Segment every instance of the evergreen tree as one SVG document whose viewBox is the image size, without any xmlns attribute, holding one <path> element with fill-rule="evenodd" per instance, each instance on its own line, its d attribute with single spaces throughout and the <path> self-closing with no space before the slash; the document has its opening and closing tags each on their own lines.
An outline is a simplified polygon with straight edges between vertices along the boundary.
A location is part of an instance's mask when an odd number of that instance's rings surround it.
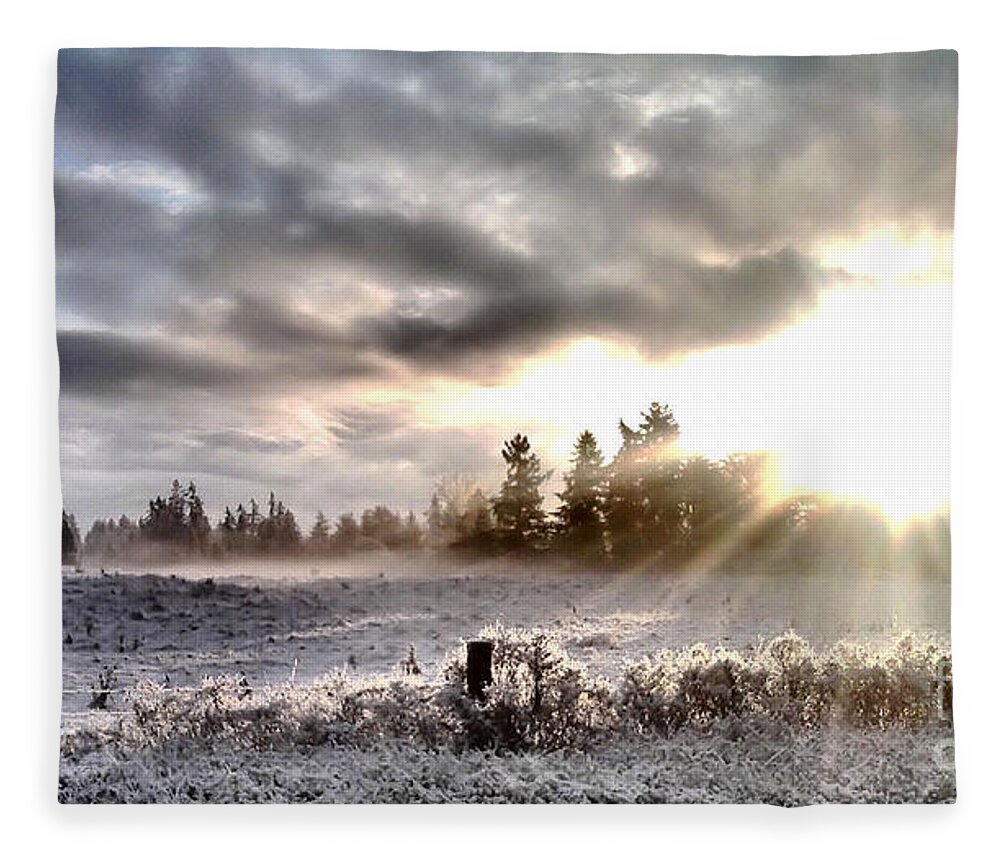
<svg viewBox="0 0 1000 860">
<path fill-rule="evenodd" d="M 695 554 L 729 536 L 729 530 L 739 528 L 730 518 L 733 500 L 729 497 L 732 489 L 722 465 L 700 456 L 685 459 L 680 465 L 680 542 L 686 555 Z"/>
<path fill-rule="evenodd" d="M 230 507 L 226 506 L 223 518 L 220 521 L 218 527 L 220 538 L 219 542 L 224 553 L 231 553 L 238 550 L 240 538 L 238 520 L 237 516 L 234 515 Z M 240 505 L 237 510 L 242 511 L 242 506 Z"/>
<path fill-rule="evenodd" d="M 329 548 L 330 542 L 330 524 L 322 511 L 318 511 L 317 515 L 310 533 L 309 541 L 310 549 L 314 552 L 321 554 L 325 552 Z"/>
<path fill-rule="evenodd" d="M 521 434 L 517 434 L 503 445 L 502 455 L 507 467 L 506 476 L 497 496 L 493 499 L 493 509 L 500 538 L 505 546 L 512 549 L 529 549 L 538 548 L 546 536 L 546 514 L 542 507 L 543 499 L 541 487 L 552 473 L 543 470 L 538 455 L 532 452 L 528 438 Z"/>
<path fill-rule="evenodd" d="M 403 542 L 403 525 L 398 514 L 381 505 L 377 505 L 373 508 L 363 511 L 360 526 L 361 535 L 371 541 L 390 549 L 399 548 Z"/>
<path fill-rule="evenodd" d="M 262 520 L 259 505 L 255 498 L 251 497 L 250 502 L 250 510 L 247 516 L 247 520 L 246 531 L 248 538 L 251 542 L 256 540 Z"/>
<path fill-rule="evenodd" d="M 490 509 L 490 503 L 484 492 L 477 486 L 469 498 L 461 520 L 458 533 L 452 545 L 467 551 L 478 554 L 487 553 L 492 550 L 495 544 L 495 533 L 494 524 Z"/>
<path fill-rule="evenodd" d="M 76 565 L 79 560 L 80 551 L 82 546 L 79 531 L 74 516 L 63 510 L 62 515 L 61 544 L 61 564 L 66 565 Z"/>
<path fill-rule="evenodd" d="M 636 431 L 621 421 L 622 447 L 610 465 L 605 513 L 612 554 L 616 561 L 625 563 L 656 554 L 667 556 L 681 543 L 681 524 L 680 469 L 675 447 L 679 437 L 679 428 L 670 409 L 654 401 Z"/>
<path fill-rule="evenodd" d="M 164 523 L 164 539 L 180 543 L 183 539 L 188 522 L 187 513 L 187 498 L 178 479 L 174 479 L 172 483 L 166 506 L 166 517 Z"/>
<path fill-rule="evenodd" d="M 357 549 L 360 533 L 360 528 L 353 514 L 347 512 L 339 517 L 332 540 L 334 548 L 340 552 L 350 552 Z"/>
<path fill-rule="evenodd" d="M 409 548 L 415 548 L 420 546 L 423 536 L 419 523 L 416 516 L 412 510 L 410 510 L 404 522 L 402 533 L 402 546 Z"/>
<path fill-rule="evenodd" d="M 603 510 L 605 505 L 607 480 L 603 456 L 593 433 L 586 429 L 577 438 L 572 459 L 573 468 L 564 475 L 565 490 L 557 495 L 563 503 L 557 514 L 560 543 L 566 551 L 592 561 L 600 560 L 605 555 Z"/>
<path fill-rule="evenodd" d="M 439 494 L 436 490 L 432 495 L 429 508 L 426 515 L 428 530 L 428 539 L 434 545 L 440 545 L 446 542 L 445 517 Z"/>
<path fill-rule="evenodd" d="M 203 552 L 206 548 L 211 530 L 211 525 L 205 513 L 204 506 L 194 483 L 190 482 L 186 492 L 187 514 L 187 529 L 189 540 L 196 549 Z"/>
<path fill-rule="evenodd" d="M 259 552 L 266 554 L 285 554 L 293 552 L 300 548 L 301 536 L 294 514 L 271 491 L 269 499 L 268 508 L 268 516 L 261 521 L 256 530 L 256 546 Z M 251 499 L 252 508 L 257 504 Z"/>
</svg>

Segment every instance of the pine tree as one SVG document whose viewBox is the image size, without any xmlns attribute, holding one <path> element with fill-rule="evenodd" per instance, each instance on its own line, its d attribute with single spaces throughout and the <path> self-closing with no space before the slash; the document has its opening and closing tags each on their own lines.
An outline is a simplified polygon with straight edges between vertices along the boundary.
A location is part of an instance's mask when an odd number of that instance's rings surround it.
<svg viewBox="0 0 1000 860">
<path fill-rule="evenodd" d="M 423 539 L 423 534 L 418 519 L 412 510 L 410 510 L 404 520 L 401 531 L 400 546 L 404 548 L 411 549 L 419 547 Z"/>
<path fill-rule="evenodd" d="M 714 544 L 719 538 L 723 537 L 727 527 L 727 515 L 730 504 L 728 496 L 729 485 L 722 466 L 701 456 L 685 459 L 680 465 L 680 543 L 686 554 L 692 554 Z"/>
<path fill-rule="evenodd" d="M 339 517 L 332 540 L 335 549 L 341 552 L 348 552 L 356 550 L 360 536 L 360 528 L 353 514 L 348 512 Z"/>
<path fill-rule="evenodd" d="M 301 536 L 294 514 L 271 491 L 269 499 L 268 508 L 268 516 L 262 520 L 256 531 L 256 546 L 261 553 L 290 553 L 300 548 Z M 257 504 L 251 499 L 252 508 Z"/>
<path fill-rule="evenodd" d="M 588 560 L 597 561 L 605 556 L 603 511 L 605 505 L 607 480 L 603 455 L 598 446 L 597 439 L 591 431 L 585 430 L 577 438 L 572 459 L 573 469 L 564 474 L 565 490 L 557 495 L 563 503 L 557 514 L 560 543 L 563 549 Z"/>
<path fill-rule="evenodd" d="M 247 520 L 247 535 L 252 540 L 256 540 L 259 528 L 262 521 L 259 505 L 255 498 L 251 497 L 250 502 L 250 509 Z"/>
<path fill-rule="evenodd" d="M 219 522 L 218 529 L 220 536 L 220 541 L 223 552 L 230 553 L 238 549 L 240 540 L 239 523 L 238 517 L 234 515 L 229 506 L 226 506 L 223 518 Z M 238 508 L 242 516 L 242 506 L 240 505 Z"/>
<path fill-rule="evenodd" d="M 680 470 L 675 445 L 679 438 L 679 428 L 670 409 L 656 402 L 644 413 L 638 431 L 621 422 L 622 446 L 609 468 L 608 492 L 605 512 L 612 554 L 616 561 L 624 563 L 654 554 L 669 556 L 672 549 L 681 543 Z"/>
<path fill-rule="evenodd" d="M 187 529 L 190 541 L 196 549 L 203 552 L 206 547 L 211 530 L 211 525 L 204 511 L 204 505 L 193 482 L 190 482 L 186 493 L 187 511 Z"/>
<path fill-rule="evenodd" d="M 167 540 L 180 542 L 183 538 L 187 525 L 187 499 L 179 481 L 174 478 L 166 506 L 166 532 L 164 536 Z"/>
<path fill-rule="evenodd" d="M 313 526 L 311 530 L 309 540 L 310 548 L 315 552 L 320 553 L 324 552 L 329 548 L 330 540 L 330 524 L 322 511 L 318 511 Z"/>
<path fill-rule="evenodd" d="M 78 564 L 81 545 L 79 532 L 74 516 L 63 510 L 62 515 L 61 557 L 63 565 L 74 565 Z"/>
<path fill-rule="evenodd" d="M 641 553 L 648 555 L 656 554 L 668 560 L 675 558 L 683 542 L 682 509 L 682 474 L 681 463 L 675 447 L 680 435 L 679 428 L 670 409 L 654 402 L 646 413 L 640 426 L 639 468 L 645 506 L 641 518 Z"/>
<path fill-rule="evenodd" d="M 445 519 L 440 497 L 436 490 L 432 495 L 429 508 L 426 513 L 426 517 L 428 529 L 428 537 L 431 543 L 435 545 L 439 545 L 445 542 Z"/>
<path fill-rule="evenodd" d="M 538 548 L 546 536 L 546 514 L 542 507 L 543 499 L 541 487 L 551 475 L 551 471 L 543 471 L 538 455 L 532 452 L 528 438 L 521 434 L 517 434 L 503 445 L 502 455 L 507 467 L 506 476 L 498 494 L 493 501 L 493 509 L 499 534 L 505 546 L 512 549 L 531 549 Z"/>
<path fill-rule="evenodd" d="M 477 554 L 489 553 L 493 549 L 495 542 L 495 532 L 493 520 L 490 511 L 490 503 L 483 491 L 477 487 L 470 496 L 460 523 L 459 535 L 455 542 L 456 546 Z"/>
<path fill-rule="evenodd" d="M 360 528 L 362 536 L 383 546 L 392 549 L 399 548 L 403 541 L 403 525 L 398 513 L 394 512 L 382 505 L 378 505 L 373 508 L 363 511 Z"/>
</svg>

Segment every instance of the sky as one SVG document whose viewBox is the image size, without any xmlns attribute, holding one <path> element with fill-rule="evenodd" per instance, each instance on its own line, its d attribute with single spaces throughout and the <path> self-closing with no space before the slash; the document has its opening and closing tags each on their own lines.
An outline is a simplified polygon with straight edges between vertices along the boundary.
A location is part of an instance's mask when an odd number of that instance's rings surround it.
<svg viewBox="0 0 1000 860">
<path fill-rule="evenodd" d="M 57 333 L 61 370 L 61 458 L 64 504 L 85 525 L 98 516 L 136 514 L 175 477 L 196 481 L 211 513 L 274 489 L 307 525 L 319 508 L 331 516 L 377 504 L 423 512 L 436 479 L 455 474 L 474 476 L 490 491 L 500 478 L 502 440 L 524 431 L 559 480 L 578 432 L 590 427 L 610 458 L 618 448 L 618 419 L 634 424 L 654 399 L 674 408 L 684 450 L 717 458 L 736 451 L 768 451 L 781 489 L 829 492 L 876 505 L 897 521 L 947 504 L 952 235 L 958 58 L 951 52 L 819 58 L 200 50 L 63 50 L 59 56 L 55 151 Z"/>
</svg>

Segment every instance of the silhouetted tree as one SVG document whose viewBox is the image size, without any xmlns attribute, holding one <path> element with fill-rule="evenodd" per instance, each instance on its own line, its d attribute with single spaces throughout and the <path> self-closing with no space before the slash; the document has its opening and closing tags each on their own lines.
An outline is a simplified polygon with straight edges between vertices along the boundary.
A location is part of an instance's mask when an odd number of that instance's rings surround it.
<svg viewBox="0 0 1000 860">
<path fill-rule="evenodd" d="M 360 536 L 360 528 L 353 514 L 349 513 L 339 516 L 332 539 L 333 548 L 340 552 L 349 552 L 357 549 Z"/>
<path fill-rule="evenodd" d="M 181 487 L 179 480 L 175 479 L 172 483 L 171 489 L 165 506 L 166 516 L 163 522 L 165 528 L 164 539 L 174 541 L 178 543 L 182 541 L 188 522 L 187 511 L 188 499 Z"/>
<path fill-rule="evenodd" d="M 269 496 L 268 515 L 261 521 L 256 530 L 256 547 L 262 554 L 285 554 L 293 552 L 300 548 L 301 536 L 294 515 L 272 491 Z M 251 499 L 252 507 L 257 504 Z"/>
<path fill-rule="evenodd" d="M 666 558 L 681 542 L 681 519 L 680 468 L 675 446 L 679 438 L 679 428 L 670 409 L 654 401 L 636 431 L 621 421 L 622 446 L 609 467 L 607 498 L 605 513 L 612 555 L 617 562 L 625 563 L 656 554 Z"/>
<path fill-rule="evenodd" d="M 81 542 L 78 528 L 74 516 L 63 510 L 62 515 L 61 542 L 61 564 L 66 565 L 76 565 L 79 561 Z"/>
<path fill-rule="evenodd" d="M 229 506 L 226 506 L 224 514 L 218 525 L 218 529 L 220 537 L 219 542 L 224 553 L 232 553 L 241 550 L 240 540 L 240 536 L 238 528 L 238 518 L 232 511 Z M 242 505 L 238 505 L 238 511 L 242 512 Z"/>
<path fill-rule="evenodd" d="M 245 532 L 249 546 L 256 542 L 260 526 L 263 520 L 260 510 L 259 504 L 255 498 L 251 497 L 249 504 L 249 510 L 246 514 Z"/>
<path fill-rule="evenodd" d="M 416 516 L 412 510 L 410 510 L 403 524 L 401 539 L 401 547 L 411 549 L 419 547 L 423 539 L 423 535 L 418 521 Z"/>
<path fill-rule="evenodd" d="M 393 549 L 399 548 L 405 543 L 403 525 L 399 515 L 381 504 L 373 508 L 363 511 L 360 526 L 362 537 L 386 548 Z"/>
<path fill-rule="evenodd" d="M 573 468 L 564 474 L 565 490 L 557 495 L 563 503 L 557 513 L 559 544 L 564 551 L 588 561 L 599 561 L 606 555 L 603 514 L 607 493 L 607 477 L 603 457 L 593 433 L 587 430 L 581 433 L 576 441 L 571 461 Z"/>
<path fill-rule="evenodd" d="M 680 527 L 679 538 L 684 555 L 689 556 L 699 553 L 709 546 L 719 546 L 720 542 L 734 525 L 728 518 L 733 502 L 730 497 L 731 487 L 722 465 L 700 456 L 695 456 L 679 462 Z"/>
<path fill-rule="evenodd" d="M 493 510 L 496 520 L 498 534 L 504 546 L 511 549 L 537 549 L 546 537 L 546 514 L 542 507 L 543 501 L 541 487 L 551 475 L 551 471 L 543 471 L 538 455 L 532 452 L 528 438 L 521 434 L 517 434 L 503 445 L 502 455 L 507 467 L 506 477 L 493 501 Z"/>
<path fill-rule="evenodd" d="M 310 533 L 309 542 L 310 550 L 317 554 L 321 554 L 327 551 L 330 546 L 330 524 L 323 512 L 319 510 Z"/>
<path fill-rule="evenodd" d="M 428 538 L 432 545 L 441 545 L 447 542 L 447 538 L 445 524 L 444 512 L 439 494 L 435 491 L 432 495 L 428 510 L 425 515 L 427 520 Z"/>
<path fill-rule="evenodd" d="M 468 499 L 459 523 L 457 533 L 451 545 L 457 549 L 478 555 L 488 554 L 495 550 L 497 535 L 490 507 L 490 502 L 481 488 L 476 487 Z"/>
<path fill-rule="evenodd" d="M 435 486 L 427 516 L 429 542 L 434 546 L 451 546 L 464 541 L 475 530 L 477 519 L 482 526 L 482 520 L 479 513 L 481 506 L 489 506 L 489 502 L 481 487 L 471 477 L 456 475 L 439 480 Z"/>
<path fill-rule="evenodd" d="M 188 539 L 199 552 L 204 552 L 208 544 L 208 539 L 211 533 L 211 525 L 205 513 L 204 506 L 194 483 L 190 482 L 185 497 L 187 508 L 187 520 L 186 524 Z"/>
<path fill-rule="evenodd" d="M 167 544 L 176 549 L 184 551 L 199 547 L 198 539 L 207 523 L 201 503 L 192 483 L 187 492 L 183 490 L 179 481 L 175 479 L 166 500 L 159 496 L 150 500 L 147 513 L 140 519 L 139 526 L 142 537 L 146 540 L 163 544 Z M 192 529 L 191 510 L 192 500 L 195 504 L 195 523 Z"/>
</svg>

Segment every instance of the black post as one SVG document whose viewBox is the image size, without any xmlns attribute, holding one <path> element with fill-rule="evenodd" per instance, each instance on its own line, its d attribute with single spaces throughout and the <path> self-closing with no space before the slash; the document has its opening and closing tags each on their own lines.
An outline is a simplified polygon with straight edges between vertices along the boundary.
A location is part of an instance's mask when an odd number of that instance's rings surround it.
<svg viewBox="0 0 1000 860">
<path fill-rule="evenodd" d="M 488 640 L 474 640 L 467 643 L 467 687 L 468 693 L 471 697 L 481 701 L 485 698 L 485 688 L 493 683 L 492 666 L 493 642 Z"/>
<path fill-rule="evenodd" d="M 953 723 L 953 681 L 951 659 L 945 659 L 940 662 L 939 670 L 941 677 L 940 681 L 941 691 L 941 707 L 944 718 L 949 724 Z"/>
</svg>

